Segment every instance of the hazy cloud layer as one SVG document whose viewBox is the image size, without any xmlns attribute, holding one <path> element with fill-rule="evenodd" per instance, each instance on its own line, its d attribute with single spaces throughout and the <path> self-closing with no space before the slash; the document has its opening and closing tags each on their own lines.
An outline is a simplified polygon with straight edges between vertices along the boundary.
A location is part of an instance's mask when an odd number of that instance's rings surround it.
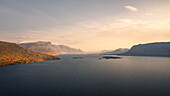
<svg viewBox="0 0 170 96">
<path fill-rule="evenodd" d="M 127 5 L 129 6 L 124 6 L 125 8 L 131 11 L 138 11 L 138 9 L 132 6 L 131 6 Z"/>
<path fill-rule="evenodd" d="M 45 0 L 0 0 L 0 40 L 8 41 L 13 42 L 19 42 L 42 41 L 50 41 L 56 44 L 63 44 L 71 46 L 71 47 L 83 49 L 85 51 L 99 51 L 105 49 L 109 49 L 111 50 L 122 47 L 130 47 L 135 44 L 159 41 L 169 41 L 170 35 L 170 20 L 169 22 L 170 14 L 169 12 L 170 8 L 170 0 L 107 0 L 49 0 L 51 1 Z"/>
</svg>

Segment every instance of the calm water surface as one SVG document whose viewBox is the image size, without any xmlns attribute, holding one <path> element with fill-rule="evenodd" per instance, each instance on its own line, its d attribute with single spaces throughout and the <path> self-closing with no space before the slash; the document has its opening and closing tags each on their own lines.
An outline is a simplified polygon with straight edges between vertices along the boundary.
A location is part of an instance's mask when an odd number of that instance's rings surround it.
<svg viewBox="0 0 170 96">
<path fill-rule="evenodd" d="M 76 55 L 61 55 L 62 59 L 60 60 L 47 61 L 27 64 L 23 64 L 4 66 L 0 67 L 0 96 L 170 96 L 170 57 L 145 57 L 125 56 L 121 59 L 104 60 L 106 59 L 99 60 L 100 55 L 78 55 L 84 57 L 84 59 L 71 59 Z"/>
</svg>

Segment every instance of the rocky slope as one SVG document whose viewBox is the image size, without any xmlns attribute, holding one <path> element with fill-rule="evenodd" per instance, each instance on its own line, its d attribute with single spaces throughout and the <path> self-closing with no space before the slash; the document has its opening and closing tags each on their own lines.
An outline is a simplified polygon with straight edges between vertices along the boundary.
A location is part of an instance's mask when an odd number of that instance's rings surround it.
<svg viewBox="0 0 170 96">
<path fill-rule="evenodd" d="M 49 60 L 59 59 L 59 57 L 55 57 L 50 55 L 42 54 L 29 50 L 17 45 L 18 44 L 6 42 L 0 41 L 0 65 L 16 64 L 23 63 L 36 62 L 40 61 Z"/>
</svg>

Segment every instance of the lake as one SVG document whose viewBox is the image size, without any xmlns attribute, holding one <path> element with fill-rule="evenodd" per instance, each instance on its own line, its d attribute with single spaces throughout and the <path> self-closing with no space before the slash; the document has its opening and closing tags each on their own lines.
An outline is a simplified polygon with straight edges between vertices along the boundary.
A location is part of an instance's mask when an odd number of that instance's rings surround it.
<svg viewBox="0 0 170 96">
<path fill-rule="evenodd" d="M 0 67 L 0 96 L 170 96 L 170 57 L 153 57 L 131 56 L 122 56 L 121 55 L 122 59 L 98 59 L 103 56 L 99 55 L 60 55 L 60 57 L 64 57 L 60 60 L 56 60 L 39 62 L 34 63 L 22 64 L 3 66 Z M 72 59 L 76 56 L 80 56 L 84 59 Z"/>
</svg>

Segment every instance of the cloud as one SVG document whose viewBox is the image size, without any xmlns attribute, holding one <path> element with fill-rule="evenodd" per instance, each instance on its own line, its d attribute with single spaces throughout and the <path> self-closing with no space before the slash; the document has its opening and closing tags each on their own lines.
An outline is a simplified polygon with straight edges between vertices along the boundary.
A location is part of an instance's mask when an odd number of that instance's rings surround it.
<svg viewBox="0 0 170 96">
<path fill-rule="evenodd" d="M 93 48 L 94 46 L 96 51 L 98 47 L 99 48 L 105 48 L 109 49 L 124 48 L 124 47 L 129 48 L 135 44 L 151 42 L 165 41 L 169 41 L 170 35 L 169 27 L 170 21 L 170 19 L 160 20 L 150 20 L 152 21 L 133 19 L 120 19 L 112 22 L 107 23 L 102 25 L 97 26 L 93 28 L 92 28 L 90 32 L 95 33 L 96 33 L 95 37 L 88 39 L 89 40 L 88 45 Z"/>
<path fill-rule="evenodd" d="M 11 9 L 4 7 L 0 6 L 0 13 L 12 15 L 22 17 L 24 17 L 23 14 L 13 9 Z"/>
<path fill-rule="evenodd" d="M 52 22 L 57 22 L 57 19 L 41 11 L 37 9 L 32 8 L 28 8 L 31 10 L 37 14 L 38 14 L 38 16 L 44 17 L 49 19 L 50 20 L 54 21 Z"/>
<path fill-rule="evenodd" d="M 123 7 L 131 11 L 138 11 L 138 9 L 132 6 L 131 6 L 127 5 L 129 6 L 125 6 Z"/>
<path fill-rule="evenodd" d="M 152 14 L 154 13 L 145 13 L 145 15 L 150 16 L 154 15 Z"/>
<path fill-rule="evenodd" d="M 105 24 L 101 26 L 97 26 L 91 30 L 95 31 L 93 32 L 98 32 L 98 33 L 97 37 L 106 38 L 115 38 L 113 39 L 119 41 L 119 39 L 126 41 L 130 40 L 141 41 L 149 41 L 162 39 L 163 40 L 169 38 L 170 32 L 169 30 L 170 20 L 165 20 L 147 21 L 142 20 L 124 19 L 119 19 L 121 20 L 117 20 L 111 23 Z M 143 39 L 144 38 L 146 39 Z"/>
</svg>

